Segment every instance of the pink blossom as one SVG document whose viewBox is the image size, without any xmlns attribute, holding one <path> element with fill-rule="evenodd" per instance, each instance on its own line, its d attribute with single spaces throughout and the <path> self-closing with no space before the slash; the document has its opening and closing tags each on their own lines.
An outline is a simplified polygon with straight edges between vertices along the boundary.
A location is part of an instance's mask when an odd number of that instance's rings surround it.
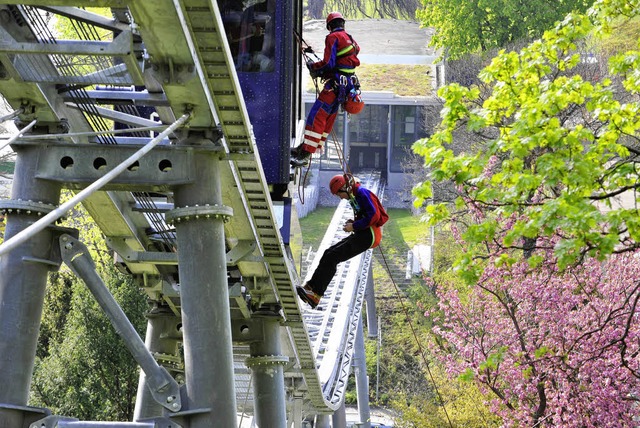
<svg viewBox="0 0 640 428">
<path fill-rule="evenodd" d="M 640 262 L 638 253 L 612 256 L 604 263 L 589 258 L 580 266 L 559 272 L 549 252 L 547 262 L 532 270 L 525 260 L 510 267 L 495 267 L 490 263 L 477 285 L 463 292 L 441 285 L 435 289 L 439 300 L 439 317 L 432 331 L 446 340 L 448 349 L 434 348 L 434 353 L 444 363 L 449 374 L 456 376 L 471 368 L 475 380 L 490 400 L 490 408 L 503 419 L 505 426 L 624 427 L 637 425 L 640 410 L 634 397 L 640 394 L 640 365 L 637 355 L 640 351 L 640 319 L 636 305 L 640 297 Z M 435 311 L 426 310 L 425 316 L 435 316 Z"/>
</svg>

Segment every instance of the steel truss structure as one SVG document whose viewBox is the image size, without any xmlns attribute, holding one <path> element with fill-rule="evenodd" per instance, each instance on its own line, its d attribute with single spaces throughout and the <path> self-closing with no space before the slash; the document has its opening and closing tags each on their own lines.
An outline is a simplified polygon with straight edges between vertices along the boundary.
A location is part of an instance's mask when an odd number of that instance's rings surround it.
<svg viewBox="0 0 640 428">
<path fill-rule="evenodd" d="M 364 357 L 361 314 L 366 289 L 372 292 L 370 251 L 345 263 L 324 297 L 322 312 L 302 309 L 293 288 L 301 281 L 280 235 L 276 209 L 271 200 L 216 2 L 201 0 L 44 0 L 0 3 L 0 93 L 15 111 L 4 119 L 16 119 L 21 133 L 10 141 L 17 158 L 11 199 L 0 203 L 6 218 L 5 242 L 0 248 L 0 376 L 5 386 L 0 390 L 0 428 L 117 427 L 237 427 L 237 411 L 252 414 L 258 427 L 300 427 L 307 415 L 330 415 L 341 408 L 351 365 Z M 48 272 L 58 269 L 63 262 L 84 280 L 142 369 L 134 421 L 110 424 L 98 421 L 79 421 L 71 415 L 52 415 L 48 409 L 30 407 L 28 399 Z M 143 292 L 154 302 L 144 340 L 139 337 L 97 274 L 88 253 L 75 230 L 55 226 L 55 220 L 80 201 L 103 232 L 120 268 L 137 279 Z M 341 204 L 318 254 L 340 236 L 341 223 L 349 208 Z M 70 20 L 76 34 L 62 38 L 52 30 L 54 20 Z M 71 204 L 60 204 L 60 193 L 65 188 L 78 192 Z M 104 17 L 83 7 L 111 7 L 112 18 Z M 358 390 L 366 383 L 366 371 L 359 365 Z M 139 111 L 152 107 L 156 119 L 145 119 Z M 368 407 L 362 405 L 362 419 L 367 420 Z M 376 190 L 376 176 L 366 184 Z M 366 404 L 366 386 L 359 402 Z"/>
</svg>

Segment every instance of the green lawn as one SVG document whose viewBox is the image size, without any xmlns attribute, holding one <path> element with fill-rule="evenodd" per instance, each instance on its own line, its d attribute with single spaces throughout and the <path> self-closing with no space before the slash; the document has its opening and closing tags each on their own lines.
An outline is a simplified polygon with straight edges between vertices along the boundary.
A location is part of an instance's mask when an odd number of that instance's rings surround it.
<svg viewBox="0 0 640 428">
<path fill-rule="evenodd" d="M 319 207 L 310 214 L 300 220 L 300 226 L 302 231 L 303 241 L 303 247 L 307 249 L 310 245 L 316 251 L 326 232 L 328 226 L 335 212 L 335 207 Z"/>
<path fill-rule="evenodd" d="M 401 238 L 409 247 L 413 247 L 414 245 L 427 243 L 430 235 L 429 228 L 421 220 L 420 216 L 413 215 L 409 210 L 399 209 L 390 209 L 389 211 L 390 219 L 397 224 L 397 228 L 395 228 L 399 234 L 398 239 Z M 385 230 L 385 234 L 390 228 L 388 226 Z"/>
<path fill-rule="evenodd" d="M 426 96 L 433 95 L 432 79 L 429 75 L 431 67 L 427 65 L 396 65 L 374 64 L 363 64 L 357 68 L 357 74 L 360 81 L 362 90 L 371 92 L 386 91 L 392 92 L 399 96 Z M 307 92 L 315 92 L 315 87 L 312 79 L 309 79 L 306 88 Z"/>
<path fill-rule="evenodd" d="M 384 228 L 384 234 L 382 243 L 383 247 L 397 248 L 401 242 L 403 247 L 412 247 L 417 244 L 422 243 L 427 243 L 430 235 L 428 227 L 421 221 L 419 216 L 414 216 L 409 210 L 403 209 L 388 209 L 390 219 Z M 300 224 L 302 231 L 304 248 L 313 247 L 316 251 L 336 210 L 332 207 L 320 207 L 306 217 L 300 220 Z"/>
</svg>

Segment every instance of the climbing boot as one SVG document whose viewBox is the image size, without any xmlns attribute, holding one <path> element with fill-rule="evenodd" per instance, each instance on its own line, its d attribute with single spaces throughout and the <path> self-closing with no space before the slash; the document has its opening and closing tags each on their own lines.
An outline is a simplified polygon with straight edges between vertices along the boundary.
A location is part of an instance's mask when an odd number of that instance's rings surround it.
<svg viewBox="0 0 640 428">
<path fill-rule="evenodd" d="M 301 287 L 296 287 L 297 293 L 302 300 L 311 306 L 312 309 L 316 308 L 319 303 L 322 296 L 319 295 L 312 290 L 308 283 Z"/>
<path fill-rule="evenodd" d="M 291 155 L 290 164 L 294 167 L 300 167 L 308 165 L 310 159 L 312 154 L 302 148 L 302 145 L 301 145 L 291 150 Z"/>
</svg>

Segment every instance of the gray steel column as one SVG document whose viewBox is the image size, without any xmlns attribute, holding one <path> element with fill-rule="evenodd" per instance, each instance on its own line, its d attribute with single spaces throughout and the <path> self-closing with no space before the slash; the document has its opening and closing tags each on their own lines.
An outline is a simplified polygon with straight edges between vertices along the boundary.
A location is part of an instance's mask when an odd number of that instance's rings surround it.
<svg viewBox="0 0 640 428">
<path fill-rule="evenodd" d="M 373 269 L 371 268 L 367 279 L 367 283 L 365 291 L 366 311 L 367 316 L 368 338 L 377 337 L 378 333 L 377 313 L 375 301 L 375 297 L 373 277 Z"/>
<path fill-rule="evenodd" d="M 356 384 L 358 411 L 362 428 L 370 428 L 370 419 L 369 396 L 368 378 L 366 370 L 366 360 L 364 344 L 362 318 L 360 318 L 354 346 L 354 355 L 353 362 Z"/>
<path fill-rule="evenodd" d="M 336 410 L 332 416 L 332 428 L 346 428 L 346 410 L 344 401 L 343 401 L 340 407 Z"/>
<path fill-rule="evenodd" d="M 175 355 L 177 350 L 177 344 L 181 337 L 179 329 L 180 319 L 176 317 L 170 309 L 166 307 L 155 308 L 146 315 L 148 321 L 145 340 L 145 344 L 148 350 L 153 354 L 162 354 Z M 153 397 L 148 387 L 145 372 L 141 370 L 134 412 L 134 422 L 147 418 L 159 417 L 163 415 L 163 407 Z M 175 376 L 179 384 L 179 376 Z"/>
<path fill-rule="evenodd" d="M 258 427 L 281 428 L 286 428 L 286 410 L 283 366 L 288 361 L 287 357 L 281 355 L 279 319 L 276 315 L 263 318 L 263 340 L 251 343 L 250 348 L 251 357 L 247 359 L 246 364 L 252 370 L 255 416 Z"/>
<path fill-rule="evenodd" d="M 331 415 L 326 415 L 322 414 L 316 416 L 316 421 L 314 427 L 315 428 L 331 428 L 330 424 L 331 422 Z"/>
<path fill-rule="evenodd" d="M 216 154 L 195 152 L 194 183 L 177 187 L 174 192 L 176 209 L 166 214 L 176 226 L 179 260 L 180 288 L 184 343 L 186 397 L 184 410 L 188 412 L 189 428 L 233 427 L 237 425 L 229 297 L 228 293 L 224 221 L 231 213 L 230 209 L 222 205 L 220 162 Z"/>
<path fill-rule="evenodd" d="M 48 273 L 50 269 L 59 267 L 47 263 L 51 257 L 53 238 L 50 229 L 45 229 L 0 258 L 0 342 L 0 377 L 2 384 L 0 391 L 0 405 L 26 406 L 28 398 L 34 363 Z M 11 238 L 37 220 L 36 211 L 28 208 L 32 204 L 42 206 L 51 205 L 52 210 L 59 202 L 60 192 L 59 185 L 35 179 L 38 147 L 24 147 L 18 150 L 11 196 L 12 200 L 4 202 L 3 207 L 22 207 L 23 209 L 9 209 L 6 219 L 5 239 Z M 0 426 L 13 427 L 22 426 L 23 420 L 22 412 L 0 408 Z"/>
<path fill-rule="evenodd" d="M 303 424 L 302 410 L 302 406 L 303 402 L 302 397 L 294 395 L 293 399 L 290 405 L 289 416 L 287 423 L 287 428 L 302 428 Z"/>
</svg>

